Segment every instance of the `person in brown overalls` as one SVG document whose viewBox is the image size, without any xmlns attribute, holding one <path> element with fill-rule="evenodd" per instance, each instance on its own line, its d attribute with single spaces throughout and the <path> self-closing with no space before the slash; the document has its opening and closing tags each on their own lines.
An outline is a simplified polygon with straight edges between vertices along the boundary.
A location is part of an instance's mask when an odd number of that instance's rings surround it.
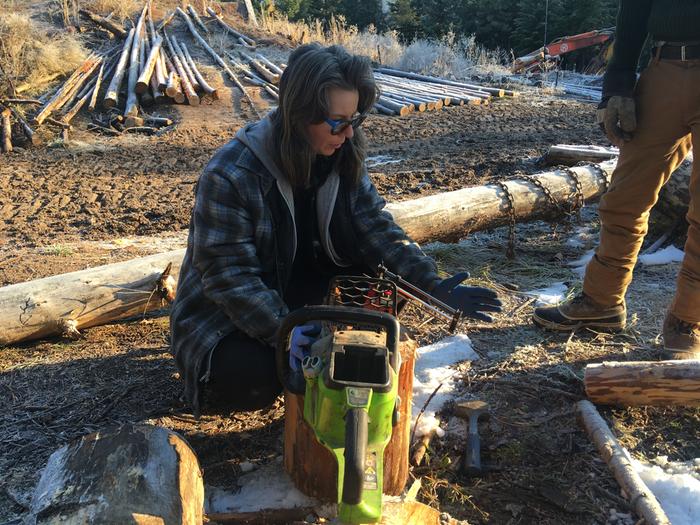
<svg viewBox="0 0 700 525">
<path fill-rule="evenodd" d="M 700 151 L 700 2 L 693 0 L 620 0 L 613 55 L 604 77 L 602 102 L 598 111 L 598 118 L 611 142 L 620 147 L 620 155 L 609 189 L 599 203 L 601 226 L 599 247 L 586 269 L 582 293 L 571 300 L 554 307 L 543 307 L 535 310 L 532 321 L 544 328 L 566 331 L 587 327 L 616 331 L 625 328 L 626 318 L 625 295 L 641 245 L 648 229 L 649 212 L 657 201 L 660 190 L 694 145 L 696 151 Z M 689 186 L 691 199 L 687 218 L 689 225 L 684 257 L 678 278 L 676 293 L 667 313 L 663 327 L 664 357 L 672 359 L 700 359 L 700 164 L 694 162 Z M 647 34 L 652 41 L 652 56 L 648 66 L 636 82 L 637 62 Z"/>
</svg>

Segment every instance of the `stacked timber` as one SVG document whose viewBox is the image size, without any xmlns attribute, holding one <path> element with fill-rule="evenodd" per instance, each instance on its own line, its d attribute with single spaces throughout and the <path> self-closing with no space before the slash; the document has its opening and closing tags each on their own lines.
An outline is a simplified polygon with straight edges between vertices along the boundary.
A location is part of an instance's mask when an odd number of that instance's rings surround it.
<svg viewBox="0 0 700 525">
<path fill-rule="evenodd" d="M 375 106 L 376 111 L 383 114 L 404 116 L 414 111 L 419 112 L 437 110 L 447 106 L 488 104 L 493 97 L 517 96 L 517 92 L 430 76 L 383 67 L 375 69 L 375 76 L 381 91 L 381 96 Z"/>
<path fill-rule="evenodd" d="M 188 26 L 193 31 L 193 22 L 204 31 L 209 31 L 193 6 L 187 6 L 188 15 L 179 8 L 166 17 L 156 26 L 152 14 L 152 2 L 145 3 L 132 27 L 125 26 L 85 9 L 79 10 L 82 16 L 95 24 L 101 33 L 117 40 L 117 44 L 110 43 L 101 50 L 94 52 L 55 90 L 38 100 L 17 98 L 16 93 L 4 98 L 0 95 L 0 148 L 4 152 L 11 152 L 13 142 L 38 142 L 33 127 L 47 123 L 59 127 L 65 135 L 71 128 L 71 121 L 83 108 L 89 112 L 91 119 L 88 129 L 109 135 L 118 135 L 124 132 L 154 133 L 173 124 L 172 120 L 146 112 L 153 104 L 171 102 L 197 106 L 203 98 L 218 99 L 218 93 L 205 78 L 186 43 L 167 32 L 166 28 L 178 12 L 183 15 Z M 199 44 L 209 53 L 214 52 L 200 36 Z M 246 47 L 254 47 L 255 42 L 241 34 L 236 38 L 246 38 Z M 28 112 L 21 109 L 33 105 L 37 108 Z M 219 16 L 219 24 L 226 24 Z M 228 66 L 214 59 L 219 65 Z"/>
</svg>

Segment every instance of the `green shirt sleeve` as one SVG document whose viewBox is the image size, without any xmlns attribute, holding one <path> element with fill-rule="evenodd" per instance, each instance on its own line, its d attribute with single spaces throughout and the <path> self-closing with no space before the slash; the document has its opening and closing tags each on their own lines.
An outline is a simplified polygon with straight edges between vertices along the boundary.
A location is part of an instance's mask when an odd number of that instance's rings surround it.
<svg viewBox="0 0 700 525">
<path fill-rule="evenodd" d="M 620 0 L 614 45 L 612 57 L 605 74 L 603 85 L 603 100 L 615 95 L 632 96 L 636 80 L 636 71 L 640 53 L 648 32 L 648 20 L 651 9 L 652 0 Z"/>
</svg>

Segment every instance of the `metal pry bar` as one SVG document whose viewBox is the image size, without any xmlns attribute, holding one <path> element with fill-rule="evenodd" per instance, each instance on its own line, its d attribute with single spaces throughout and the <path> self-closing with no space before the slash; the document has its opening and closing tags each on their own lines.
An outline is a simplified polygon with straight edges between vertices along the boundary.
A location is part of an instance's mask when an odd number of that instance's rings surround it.
<svg viewBox="0 0 700 525">
<path fill-rule="evenodd" d="M 400 276 L 391 272 L 384 266 L 380 264 L 377 268 L 377 273 L 380 278 L 388 279 L 396 284 L 398 294 L 403 297 L 418 304 L 418 306 L 434 316 L 440 317 L 450 322 L 449 330 L 450 334 L 454 332 L 462 316 L 462 311 L 453 308 L 405 280 Z"/>
</svg>

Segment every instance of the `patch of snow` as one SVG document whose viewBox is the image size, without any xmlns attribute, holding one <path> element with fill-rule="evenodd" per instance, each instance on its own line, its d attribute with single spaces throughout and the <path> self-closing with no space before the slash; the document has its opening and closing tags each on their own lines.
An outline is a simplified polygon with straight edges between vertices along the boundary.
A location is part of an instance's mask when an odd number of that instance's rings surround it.
<svg viewBox="0 0 700 525">
<path fill-rule="evenodd" d="M 371 156 L 366 159 L 366 165 L 368 169 L 371 168 L 382 165 L 402 162 L 402 159 L 396 159 L 386 155 L 377 155 L 375 156 Z"/>
<path fill-rule="evenodd" d="M 644 254 L 639 257 L 640 262 L 645 265 L 661 265 L 676 262 L 682 262 L 685 253 L 672 245 L 650 254 Z"/>
<path fill-rule="evenodd" d="M 591 232 L 592 228 L 588 227 L 578 227 L 574 232 L 574 234 L 565 241 L 565 245 L 575 248 L 582 248 L 590 245 L 594 238 L 594 236 L 597 240 L 597 232 Z"/>
<path fill-rule="evenodd" d="M 673 525 L 695 525 L 700 523 L 700 458 L 686 462 L 668 462 L 666 456 L 654 459 L 655 465 L 644 463 L 632 458 L 632 465 L 645 483 L 654 494 Z"/>
<path fill-rule="evenodd" d="M 563 301 L 568 288 L 563 282 L 552 283 L 548 288 L 538 289 L 524 293 L 529 296 L 536 298 L 535 306 L 544 306 L 555 305 Z"/>
<path fill-rule="evenodd" d="M 299 507 L 312 507 L 318 504 L 316 500 L 305 495 L 295 488 L 291 479 L 278 462 L 272 462 L 253 472 L 243 475 L 239 479 L 240 490 L 234 494 L 215 487 L 207 487 L 208 492 L 206 500 L 206 513 L 243 512 L 255 512 L 266 509 L 290 508 Z"/>
<path fill-rule="evenodd" d="M 569 262 L 565 265 L 572 268 L 572 271 L 581 277 L 585 274 L 585 268 L 589 261 L 593 258 L 595 251 L 594 249 L 591 249 L 578 259 L 574 261 Z"/>
<path fill-rule="evenodd" d="M 413 400 L 412 425 L 415 426 L 418 415 L 425 406 L 415 431 L 416 436 L 423 436 L 434 430 L 439 437 L 445 434 L 439 427 L 439 421 L 435 414 L 449 398 L 453 397 L 455 388 L 455 377 L 456 371 L 452 365 L 465 361 L 470 361 L 478 358 L 468 337 L 463 334 L 455 334 L 430 345 L 418 348 L 417 355 L 413 388 Z M 440 385 L 440 387 L 432 398 L 426 407 L 426 401 Z"/>
</svg>

